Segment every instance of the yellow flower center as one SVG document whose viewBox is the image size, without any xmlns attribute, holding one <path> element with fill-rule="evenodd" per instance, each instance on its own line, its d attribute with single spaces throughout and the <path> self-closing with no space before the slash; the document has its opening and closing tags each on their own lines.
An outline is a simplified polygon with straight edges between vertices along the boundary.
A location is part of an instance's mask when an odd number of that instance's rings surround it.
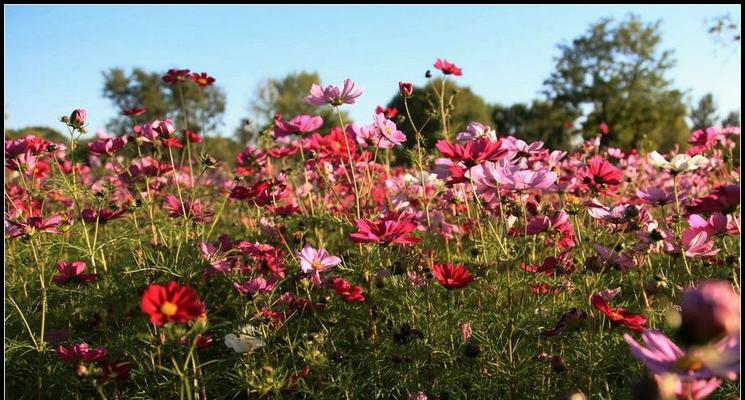
<svg viewBox="0 0 745 400">
<path fill-rule="evenodd" d="M 198 80 L 198 84 L 202 86 L 204 86 L 208 85 L 209 82 L 204 78 L 199 78 Z"/>
<path fill-rule="evenodd" d="M 323 264 L 318 260 L 314 260 L 312 263 L 312 268 L 316 269 L 317 270 L 322 268 L 323 266 Z"/>
<path fill-rule="evenodd" d="M 704 366 L 703 362 L 701 358 L 690 354 L 688 354 L 683 356 L 676 361 L 676 367 L 685 372 L 692 371 L 697 371 L 703 368 Z"/>
<path fill-rule="evenodd" d="M 165 315 L 170 317 L 171 316 L 175 315 L 178 309 L 177 305 L 167 301 L 161 305 L 160 311 Z"/>
</svg>

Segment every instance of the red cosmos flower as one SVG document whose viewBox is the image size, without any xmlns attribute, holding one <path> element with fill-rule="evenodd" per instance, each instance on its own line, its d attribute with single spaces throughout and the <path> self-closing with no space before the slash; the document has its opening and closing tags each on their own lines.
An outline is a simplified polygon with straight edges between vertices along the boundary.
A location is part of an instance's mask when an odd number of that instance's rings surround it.
<svg viewBox="0 0 745 400">
<path fill-rule="evenodd" d="M 595 156 L 590 161 L 587 167 L 579 173 L 582 184 L 596 192 L 605 193 L 615 190 L 620 183 L 623 177 L 623 173 L 609 162 L 600 156 Z"/>
<path fill-rule="evenodd" d="M 190 77 L 198 86 L 202 88 L 210 86 L 215 82 L 215 79 L 207 74 L 206 72 L 201 72 L 203 73 L 192 73 Z"/>
<path fill-rule="evenodd" d="M 612 309 L 607 300 L 598 294 L 592 296 L 591 301 L 593 306 L 608 317 L 613 323 L 624 326 L 637 332 L 641 332 L 643 327 L 645 324 L 647 319 L 643 315 L 637 314 L 633 314 L 626 309 L 621 307 L 614 309 Z"/>
<path fill-rule="evenodd" d="M 464 145 L 458 144 L 453 145 L 444 140 L 439 140 L 435 147 L 447 158 L 455 162 L 463 162 L 469 168 L 486 161 L 497 161 L 507 154 L 508 150 L 502 147 L 502 141 L 493 142 L 487 138 L 480 138 L 480 139 L 469 141 Z"/>
<path fill-rule="evenodd" d="M 204 139 L 198 135 L 194 132 L 190 130 L 185 130 L 184 132 L 185 138 L 188 142 L 193 143 L 201 143 Z"/>
<path fill-rule="evenodd" d="M 350 282 L 347 281 L 342 278 L 334 278 L 333 283 L 334 288 L 337 294 L 342 297 L 346 301 L 351 302 L 355 301 L 364 302 L 365 300 L 361 286 L 357 285 L 352 286 Z"/>
<path fill-rule="evenodd" d="M 117 210 L 113 210 L 106 208 L 101 209 L 97 212 L 92 209 L 88 208 L 81 211 L 81 218 L 87 223 L 98 223 L 102 225 L 107 223 L 112 220 L 120 218 L 124 215 L 126 211 L 125 209 Z"/>
<path fill-rule="evenodd" d="M 410 234 L 417 229 L 417 224 L 408 217 L 404 216 L 395 221 L 391 216 L 386 216 L 376 221 L 360 220 L 355 221 L 358 231 L 350 235 L 351 240 L 356 243 L 377 243 L 383 245 L 387 245 L 392 243 L 399 244 L 414 244 L 418 243 L 422 240 Z"/>
<path fill-rule="evenodd" d="M 174 137 L 171 137 L 164 140 L 162 140 L 162 144 L 167 147 L 172 148 L 183 148 L 183 145 L 180 143 L 178 139 Z"/>
<path fill-rule="evenodd" d="M 455 64 L 451 63 L 444 59 L 440 59 L 438 58 L 435 63 L 434 67 L 441 70 L 445 75 L 450 75 L 461 76 L 462 72 L 461 68 L 458 68 Z"/>
<path fill-rule="evenodd" d="M 402 97 L 408 97 L 412 95 L 413 91 L 413 84 L 410 82 L 399 82 L 399 91 Z"/>
<path fill-rule="evenodd" d="M 605 122 L 601 122 L 599 125 L 599 131 L 602 135 L 606 135 L 610 132 L 608 124 Z"/>
<path fill-rule="evenodd" d="M 146 112 L 146 108 L 132 108 L 130 109 L 123 109 L 122 111 L 122 115 L 127 116 L 138 116 L 142 115 Z"/>
<path fill-rule="evenodd" d="M 384 108 L 381 106 L 377 106 L 375 110 L 376 115 L 377 114 L 383 114 L 387 119 L 391 119 L 398 115 L 399 111 L 396 107 L 392 107 Z"/>
<path fill-rule="evenodd" d="M 167 323 L 174 323 L 181 324 L 198 319 L 203 312 L 203 305 L 200 301 L 197 292 L 189 286 L 181 286 L 177 282 L 171 281 L 165 286 L 157 284 L 151 284 L 144 293 L 141 302 L 141 310 L 150 316 L 150 322 L 155 325 L 161 326 Z"/>
<path fill-rule="evenodd" d="M 61 261 L 56 266 L 59 272 L 59 274 L 53 277 L 52 281 L 58 285 L 61 285 L 69 281 L 84 283 L 91 282 L 97 280 L 98 276 L 97 274 L 83 274 L 87 265 L 84 262 L 80 261 L 73 262 Z"/>
<path fill-rule="evenodd" d="M 169 69 L 167 73 L 161 78 L 164 82 L 170 85 L 174 85 L 182 83 L 190 77 L 188 69 Z"/>
<path fill-rule="evenodd" d="M 469 273 L 468 269 L 460 265 L 455 265 L 448 263 L 446 264 L 434 264 L 433 269 L 433 274 L 440 283 L 447 289 L 464 288 L 473 281 L 473 277 Z"/>
<path fill-rule="evenodd" d="M 86 362 L 98 362 L 104 360 L 107 355 L 107 349 L 102 347 L 93 349 L 87 343 L 81 343 L 68 347 L 60 345 L 56 351 L 57 355 L 64 361 L 73 362 L 85 361 Z"/>
</svg>

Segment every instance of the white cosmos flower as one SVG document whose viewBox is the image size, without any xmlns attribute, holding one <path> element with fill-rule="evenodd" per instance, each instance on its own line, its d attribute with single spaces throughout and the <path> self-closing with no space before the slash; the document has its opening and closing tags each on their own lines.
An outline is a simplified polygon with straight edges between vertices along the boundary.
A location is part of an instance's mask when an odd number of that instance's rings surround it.
<svg viewBox="0 0 745 400">
<path fill-rule="evenodd" d="M 648 159 L 651 164 L 659 168 L 662 168 L 677 173 L 682 172 L 693 171 L 708 164 L 709 160 L 705 157 L 700 155 L 695 155 L 693 158 L 686 154 L 679 154 L 674 156 L 671 161 L 667 161 L 663 156 L 656 151 L 654 151 L 648 155 Z"/>
<path fill-rule="evenodd" d="M 247 325 L 241 329 L 241 333 L 237 335 L 231 333 L 226 335 L 224 339 L 225 345 L 238 353 L 251 353 L 257 349 L 265 346 L 266 344 L 260 337 L 256 336 L 257 331 L 253 326 Z"/>
</svg>

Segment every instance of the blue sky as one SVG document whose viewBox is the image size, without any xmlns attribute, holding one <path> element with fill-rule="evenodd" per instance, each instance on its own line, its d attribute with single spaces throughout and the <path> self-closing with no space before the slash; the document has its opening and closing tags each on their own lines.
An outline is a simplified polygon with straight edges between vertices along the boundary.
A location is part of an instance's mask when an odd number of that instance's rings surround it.
<svg viewBox="0 0 745 400">
<path fill-rule="evenodd" d="M 550 75 L 559 42 L 567 42 L 584 32 L 590 24 L 604 17 L 622 18 L 632 11 L 646 21 L 662 20 L 662 48 L 674 50 L 677 64 L 669 77 L 693 98 L 712 91 L 723 114 L 740 108 L 741 86 L 740 52 L 739 47 L 722 47 L 707 34 L 706 20 L 728 13 L 739 22 L 742 10 L 737 6 L 346 6 L 186 6 L 5 6 L 5 97 L 6 127 L 15 128 L 32 125 L 60 126 L 56 118 L 78 107 L 87 108 L 92 132 L 118 112 L 102 95 L 102 71 L 110 67 L 140 67 L 157 72 L 176 67 L 209 72 L 227 93 L 227 107 L 221 128 L 211 134 L 231 135 L 241 118 L 247 116 L 249 105 L 261 80 L 303 70 L 320 72 L 323 84 L 339 84 L 348 76 L 366 91 L 349 110 L 356 121 L 371 121 L 374 106 L 387 103 L 396 91 L 398 80 L 424 84 L 424 74 L 438 56 L 449 59 L 464 69 L 458 83 L 469 86 L 489 102 L 506 104 L 529 101 L 539 96 L 543 80 Z"/>
</svg>

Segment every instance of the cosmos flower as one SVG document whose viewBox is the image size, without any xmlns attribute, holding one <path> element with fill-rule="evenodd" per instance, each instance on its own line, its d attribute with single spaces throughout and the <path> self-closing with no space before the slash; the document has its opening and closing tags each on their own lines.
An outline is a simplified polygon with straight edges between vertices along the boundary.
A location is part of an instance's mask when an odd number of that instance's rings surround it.
<svg viewBox="0 0 745 400">
<path fill-rule="evenodd" d="M 353 285 L 349 282 L 341 278 L 334 278 L 333 282 L 333 286 L 336 293 L 343 298 L 346 302 L 364 302 L 365 300 L 363 293 L 362 287 L 358 285 Z"/>
<path fill-rule="evenodd" d="M 696 155 L 692 157 L 686 154 L 680 154 L 676 155 L 669 161 L 656 151 L 652 151 L 648 156 L 649 163 L 654 166 L 668 171 L 674 174 L 693 171 L 707 165 L 710 161 L 705 157 L 700 155 Z"/>
<path fill-rule="evenodd" d="M 69 347 L 59 346 L 56 351 L 58 357 L 65 361 L 77 363 L 78 362 L 97 362 L 102 361 L 106 358 L 108 353 L 106 348 L 92 348 L 86 343 L 80 343 Z"/>
<path fill-rule="evenodd" d="M 308 104 L 320 106 L 321 105 L 329 104 L 336 107 L 345 104 L 355 104 L 356 100 L 355 99 L 361 95 L 363 91 L 362 89 L 355 89 L 355 83 L 349 79 L 346 79 L 341 90 L 337 86 L 329 85 L 324 88 L 317 84 L 313 84 L 310 91 L 310 95 L 305 97 L 304 101 Z"/>
<path fill-rule="evenodd" d="M 206 72 L 198 73 L 195 72 L 190 75 L 190 77 L 200 88 L 204 88 L 213 85 L 216 79 L 210 76 Z"/>
<path fill-rule="evenodd" d="M 473 277 L 469 273 L 468 269 L 460 265 L 456 265 L 448 263 L 444 264 L 439 264 L 437 263 L 433 265 L 433 274 L 442 286 L 448 289 L 457 289 L 464 288 L 473 281 Z"/>
<path fill-rule="evenodd" d="M 84 274 L 86 264 L 81 261 L 70 262 L 64 261 L 59 261 L 56 266 L 58 274 L 52 278 L 52 281 L 58 285 L 62 285 L 68 282 L 73 281 L 71 282 L 88 283 L 97 280 L 98 276 L 97 274 Z"/>
<path fill-rule="evenodd" d="M 361 219 L 355 221 L 358 231 L 350 235 L 351 240 L 356 243 L 377 243 L 383 245 L 392 244 L 414 244 L 418 243 L 422 240 L 410 234 L 416 230 L 417 224 L 412 221 L 408 218 L 401 218 L 397 220 L 390 217 L 385 217 L 375 221 Z"/>
<path fill-rule="evenodd" d="M 141 307 L 142 311 L 150 316 L 150 322 L 155 325 L 160 326 L 169 323 L 184 324 L 197 319 L 203 312 L 203 305 L 199 299 L 198 293 L 188 285 L 184 286 L 179 285 L 177 282 L 171 281 L 165 286 L 157 284 L 151 284 L 143 294 L 141 302 Z"/>
<path fill-rule="evenodd" d="M 449 75 L 462 76 L 462 70 L 455 65 L 456 64 L 451 63 L 444 59 L 440 59 L 438 58 L 435 63 L 434 67 L 442 71 L 445 75 Z"/>
<path fill-rule="evenodd" d="M 641 332 L 643 327 L 646 322 L 646 318 L 642 315 L 630 313 L 627 309 L 620 307 L 613 309 L 605 298 L 598 294 L 594 294 L 591 299 L 592 305 L 601 312 L 606 315 L 611 322 L 628 328 L 634 331 Z"/>
<path fill-rule="evenodd" d="M 338 257 L 330 255 L 324 248 L 317 250 L 310 246 L 305 246 L 297 255 L 300 260 L 300 266 L 302 271 L 307 274 L 310 274 L 312 281 L 317 285 L 321 284 L 320 273 L 326 272 L 343 261 Z"/>
</svg>

